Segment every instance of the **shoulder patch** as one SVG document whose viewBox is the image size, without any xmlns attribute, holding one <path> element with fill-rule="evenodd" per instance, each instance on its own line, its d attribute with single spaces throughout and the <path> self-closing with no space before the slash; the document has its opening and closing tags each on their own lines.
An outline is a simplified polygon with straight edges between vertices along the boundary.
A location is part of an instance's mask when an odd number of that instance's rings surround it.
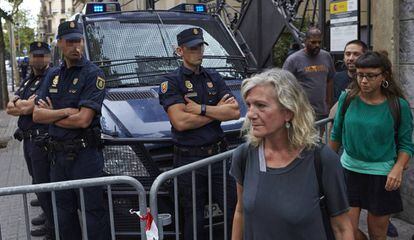
<svg viewBox="0 0 414 240">
<path fill-rule="evenodd" d="M 105 80 L 102 78 L 98 76 L 96 82 L 96 86 L 99 90 L 103 90 L 105 87 Z"/>
<path fill-rule="evenodd" d="M 163 93 L 163 94 L 167 92 L 168 90 L 168 81 L 164 81 L 166 82 L 162 82 L 160 86 L 161 93 Z"/>
</svg>

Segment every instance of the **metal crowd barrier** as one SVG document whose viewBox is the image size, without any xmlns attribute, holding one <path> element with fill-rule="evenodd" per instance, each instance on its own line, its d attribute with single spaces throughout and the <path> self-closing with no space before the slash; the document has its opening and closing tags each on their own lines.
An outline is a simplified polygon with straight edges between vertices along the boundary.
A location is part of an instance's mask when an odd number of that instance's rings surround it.
<svg viewBox="0 0 414 240">
<path fill-rule="evenodd" d="M 13 195 L 21 194 L 23 196 L 23 200 L 25 219 L 27 239 L 31 240 L 30 229 L 30 223 L 27 200 L 27 194 L 30 193 L 51 192 L 53 212 L 56 240 L 60 240 L 56 201 L 56 191 L 72 189 L 79 189 L 80 194 L 82 229 L 82 235 L 84 240 L 88 240 L 87 232 L 87 228 L 85 210 L 85 200 L 84 198 L 83 189 L 88 187 L 105 186 L 107 187 L 108 204 L 109 212 L 111 236 L 112 240 L 115 240 L 115 236 L 114 217 L 112 199 L 111 185 L 116 184 L 126 184 L 132 186 L 136 191 L 138 195 L 139 207 L 140 214 L 144 216 L 147 212 L 146 193 L 141 183 L 132 177 L 126 176 L 114 176 L 110 177 L 106 177 L 92 178 L 77 180 L 39 184 L 10 187 L 0 188 L 0 196 Z M 146 225 L 144 221 L 140 221 L 141 239 L 146 240 L 145 229 Z M 2 239 L 0 234 L 0 240 Z"/>
<path fill-rule="evenodd" d="M 330 122 L 331 123 L 333 123 L 333 118 L 326 118 L 315 122 L 315 124 L 318 129 L 320 133 L 321 138 L 321 142 L 327 144 L 330 138 L 331 126 Z"/>
<path fill-rule="evenodd" d="M 212 228 L 212 214 L 211 171 L 211 165 L 217 162 L 223 161 L 223 182 L 224 202 L 223 200 L 224 207 L 223 211 L 224 217 L 224 239 L 227 239 L 227 229 L 228 225 L 226 216 L 227 212 L 226 199 L 226 159 L 230 158 L 234 150 L 232 150 L 218 154 L 184 166 L 179 167 L 163 173 L 158 176 L 151 187 L 150 194 L 150 209 L 159 231 L 160 239 L 163 239 L 163 225 L 167 225 L 161 222 L 162 218 L 158 212 L 158 203 L 157 194 L 161 186 L 169 180 L 173 178 L 174 194 L 174 208 L 175 230 L 175 236 L 176 240 L 180 239 L 179 234 L 179 211 L 178 188 L 177 176 L 182 174 L 192 172 L 192 178 L 193 208 L 195 208 L 195 190 L 196 186 L 195 177 L 195 170 L 203 167 L 208 166 L 208 191 L 209 231 L 210 240 L 213 239 Z M 329 129 L 328 124 L 332 122 L 333 118 L 325 118 L 314 123 L 319 130 L 321 135 L 321 142 L 328 143 L 329 137 Z M 196 211 L 193 209 L 193 219 L 196 219 Z M 196 231 L 195 221 L 193 221 L 193 231 Z M 196 239 L 196 234 L 194 234 L 194 239 Z"/>
<path fill-rule="evenodd" d="M 168 180 L 173 179 L 174 181 L 174 208 L 175 230 L 175 238 L 179 240 L 179 211 L 178 188 L 177 176 L 185 173 L 192 172 L 192 185 L 193 219 L 196 219 L 195 203 L 196 201 L 195 191 L 196 187 L 195 176 L 195 170 L 208 166 L 208 200 L 209 222 L 209 230 L 210 240 L 211 240 L 213 235 L 212 212 L 212 193 L 211 170 L 211 165 L 217 162 L 223 161 L 223 203 L 224 239 L 227 239 L 227 229 L 228 225 L 227 220 L 227 201 L 226 176 L 227 168 L 225 160 L 231 157 L 234 150 L 230 150 L 201 160 L 184 166 L 179 167 L 163 173 L 158 176 L 151 187 L 150 194 L 150 209 L 159 231 L 160 239 L 163 239 L 163 224 L 160 220 L 158 212 L 158 203 L 157 194 L 161 186 Z M 196 233 L 196 221 L 193 221 L 193 231 Z M 193 240 L 197 239 L 196 235 L 195 233 Z"/>
</svg>

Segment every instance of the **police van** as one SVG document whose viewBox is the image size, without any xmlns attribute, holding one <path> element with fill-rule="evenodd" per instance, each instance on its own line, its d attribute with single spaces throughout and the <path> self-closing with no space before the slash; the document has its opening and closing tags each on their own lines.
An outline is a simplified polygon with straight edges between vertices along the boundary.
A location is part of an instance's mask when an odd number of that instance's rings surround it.
<svg viewBox="0 0 414 240">
<path fill-rule="evenodd" d="M 171 139 L 171 126 L 167 115 L 158 100 L 158 91 L 160 83 L 160 77 L 174 70 L 181 65 L 181 60 L 174 51 L 177 46 L 176 35 L 184 29 L 195 27 L 203 29 L 205 41 L 210 44 L 205 49 L 203 67 L 218 70 L 237 99 L 241 108 L 241 116 L 245 115 L 246 111 L 240 95 L 241 80 L 246 77 L 247 61 L 233 35 L 217 15 L 208 13 L 205 4 L 182 4 L 168 11 L 153 10 L 121 12 L 119 3 L 87 3 L 83 12 L 76 15 L 72 18 L 80 23 L 84 28 L 85 56 L 104 70 L 106 82 L 106 97 L 103 103 L 101 121 L 105 163 L 104 170 L 106 175 L 126 175 L 136 177 L 148 191 L 152 183 L 160 173 L 172 168 L 173 145 Z M 129 209 L 138 206 L 136 199 L 128 196 L 131 192 L 127 187 L 120 185 L 114 190 L 116 194 L 113 198 L 116 235 L 128 235 L 140 231 L 137 218 L 129 214 Z M 221 123 L 231 149 L 241 143 L 240 133 L 243 118 Z M 168 212 L 171 205 L 167 185 L 163 194 L 160 198 L 160 212 Z M 55 65 L 59 60 L 59 53 L 55 47 L 54 52 Z"/>
</svg>

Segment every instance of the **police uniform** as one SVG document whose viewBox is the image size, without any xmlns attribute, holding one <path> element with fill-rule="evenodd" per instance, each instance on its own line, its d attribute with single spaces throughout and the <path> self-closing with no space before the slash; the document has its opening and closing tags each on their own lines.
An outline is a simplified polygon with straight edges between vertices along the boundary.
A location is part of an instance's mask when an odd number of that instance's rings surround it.
<svg viewBox="0 0 414 240">
<path fill-rule="evenodd" d="M 98 177 L 102 176 L 104 163 L 102 149 L 100 141 L 100 114 L 105 92 L 105 84 L 103 71 L 83 56 L 77 64 L 67 69 L 65 60 L 58 69 L 52 72 L 41 87 L 38 98 L 45 100 L 46 96 L 50 98 L 54 109 L 87 107 L 95 111 L 95 115 L 88 129 L 69 129 L 50 124 L 48 131 L 51 139 L 48 146 L 52 163 L 51 168 L 51 178 L 52 182 Z M 62 239 L 82 239 L 77 211 L 80 207 L 79 202 L 79 192 L 72 190 L 56 192 L 60 234 Z M 89 239 L 105 239 L 109 238 L 106 212 L 103 205 L 103 193 L 100 187 L 84 188 L 87 227 Z M 81 27 L 76 21 L 60 23 L 58 30 L 58 38 L 81 38 L 83 32 Z"/>
<path fill-rule="evenodd" d="M 231 91 L 225 83 L 221 76 L 215 71 L 206 69 L 200 66 L 198 75 L 183 65 L 171 73 L 165 76 L 160 86 L 159 93 L 159 101 L 167 113 L 169 107 L 175 104 L 185 104 L 184 95 L 201 105 L 209 105 L 213 106 L 217 105 L 224 95 L 228 94 L 232 95 Z M 215 120 L 199 128 L 183 131 L 177 131 L 173 125 L 171 129 L 174 146 L 174 166 L 179 167 L 227 150 L 227 146 L 224 138 L 224 134 L 219 121 Z M 196 171 L 196 177 L 197 235 L 198 239 L 205 239 L 207 235 L 203 233 L 204 207 L 207 202 L 208 191 L 207 176 L 207 167 Z M 184 210 L 185 219 L 192 219 L 192 206 L 191 173 L 179 175 L 179 183 L 180 193 Z M 223 211 L 223 164 L 212 164 L 213 201 L 219 204 Z M 177 35 L 177 41 L 179 45 L 194 46 L 204 42 L 202 31 L 200 28 L 190 28 Z M 227 186 L 228 226 L 231 226 L 236 201 L 235 184 L 231 177 L 227 177 Z M 184 223 L 184 239 L 193 239 L 192 221 Z M 231 164 L 227 162 L 227 168 Z"/>
<path fill-rule="evenodd" d="M 24 157 L 28 167 L 29 174 L 31 175 L 33 184 L 46 183 L 50 182 L 50 163 L 48 160 L 48 154 L 46 150 L 37 144 L 38 141 L 47 138 L 47 125 L 34 123 L 32 119 L 32 114 L 28 115 L 21 115 L 18 120 L 18 128 L 14 135 L 15 138 L 23 142 Z M 46 75 L 53 70 L 47 66 L 41 75 L 35 76 L 33 70 L 27 79 L 25 79 L 17 90 L 15 94 L 17 96 L 16 100 L 18 99 L 27 100 L 31 96 L 35 94 L 43 82 Z M 52 228 L 53 224 L 52 207 L 50 193 L 37 193 L 38 200 L 42 209 L 46 215 L 47 227 Z M 30 54 L 50 54 L 49 45 L 43 42 L 32 42 L 30 45 Z"/>
</svg>

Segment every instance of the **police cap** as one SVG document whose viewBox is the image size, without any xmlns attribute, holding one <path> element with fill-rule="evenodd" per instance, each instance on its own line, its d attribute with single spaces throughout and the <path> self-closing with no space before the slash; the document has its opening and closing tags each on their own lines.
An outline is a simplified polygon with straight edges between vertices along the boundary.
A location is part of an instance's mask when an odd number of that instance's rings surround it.
<svg viewBox="0 0 414 240">
<path fill-rule="evenodd" d="M 44 42 L 40 42 L 37 41 L 33 42 L 30 45 L 29 53 L 32 54 L 50 54 L 50 48 L 48 44 Z"/>
<path fill-rule="evenodd" d="M 196 46 L 202 43 L 207 45 L 209 44 L 205 42 L 203 36 L 203 32 L 201 28 L 191 28 L 184 30 L 177 35 L 177 42 L 179 46 L 191 47 Z"/>
<path fill-rule="evenodd" d="M 80 24 L 79 24 L 75 21 L 65 21 L 60 24 L 58 28 L 58 32 L 57 39 L 63 39 L 68 40 L 75 39 L 79 39 L 83 38 L 83 30 Z"/>
</svg>

